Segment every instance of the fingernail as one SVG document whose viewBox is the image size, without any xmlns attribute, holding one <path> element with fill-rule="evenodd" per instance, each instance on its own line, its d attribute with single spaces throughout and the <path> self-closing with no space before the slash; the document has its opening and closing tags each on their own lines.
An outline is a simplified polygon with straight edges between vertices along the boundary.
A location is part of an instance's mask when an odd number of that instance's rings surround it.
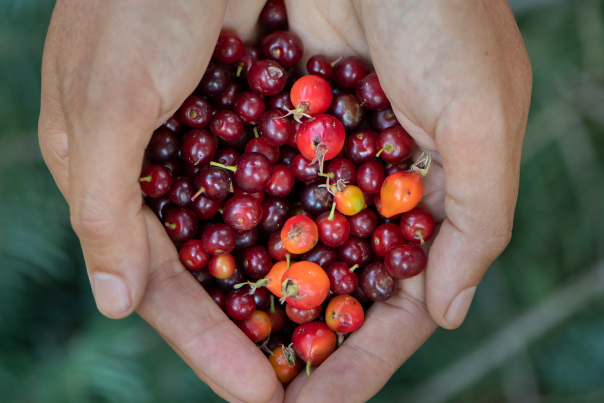
<svg viewBox="0 0 604 403">
<path fill-rule="evenodd" d="M 104 314 L 113 315 L 118 315 L 128 310 L 131 306 L 130 294 L 127 286 L 119 277 L 106 273 L 94 273 L 93 278 L 93 290 L 98 309 Z"/>
<path fill-rule="evenodd" d="M 476 285 L 463 291 L 456 297 L 450 305 L 446 314 L 445 319 L 452 327 L 457 328 L 463 323 L 472 301 L 476 290 Z"/>
</svg>

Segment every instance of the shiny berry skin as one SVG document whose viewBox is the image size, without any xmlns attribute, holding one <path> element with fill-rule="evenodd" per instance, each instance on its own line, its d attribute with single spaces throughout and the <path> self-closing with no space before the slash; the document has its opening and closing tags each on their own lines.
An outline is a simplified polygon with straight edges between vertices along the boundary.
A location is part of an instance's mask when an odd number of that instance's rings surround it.
<svg viewBox="0 0 604 403">
<path fill-rule="evenodd" d="M 253 296 L 249 295 L 246 291 L 240 290 L 233 290 L 227 295 L 226 300 L 226 312 L 232 319 L 237 320 L 244 320 L 251 317 L 252 313 L 256 310 L 256 305 Z"/>
<path fill-rule="evenodd" d="M 359 187 L 353 185 L 349 185 L 344 188 L 344 190 L 337 192 L 334 198 L 336 205 L 336 209 L 341 213 L 348 216 L 356 214 L 361 211 L 367 207 L 363 193 Z"/>
<path fill-rule="evenodd" d="M 235 185 L 233 187 L 233 196 L 248 195 L 252 197 L 258 201 L 259 203 L 263 202 L 265 198 L 265 194 L 263 191 L 255 192 L 251 193 L 245 192 L 239 188 Z"/>
<path fill-rule="evenodd" d="M 235 285 L 241 283 L 245 281 L 245 274 L 243 270 L 235 266 L 235 270 L 233 274 L 230 278 L 224 279 L 216 279 L 216 284 L 220 289 L 226 293 L 231 291 Z"/>
<path fill-rule="evenodd" d="M 153 134 L 146 149 L 146 154 L 152 162 L 158 162 L 156 163 L 166 162 L 175 158 L 178 156 L 179 142 L 174 134 L 166 130 L 158 129 Z"/>
<path fill-rule="evenodd" d="M 325 211 L 316 218 L 315 222 L 318 228 L 319 238 L 325 245 L 333 247 L 338 247 L 344 244 L 350 235 L 350 225 L 346 217 L 340 213 L 335 211 L 333 213 Z"/>
<path fill-rule="evenodd" d="M 335 158 L 343 148 L 345 139 L 345 131 L 340 121 L 330 115 L 324 114 L 320 114 L 315 116 L 313 120 L 302 123 L 296 134 L 296 142 L 299 150 L 306 158 L 311 160 L 322 155 L 324 161 Z M 319 149 L 319 155 L 317 155 L 317 149 Z"/>
<path fill-rule="evenodd" d="M 284 112 L 277 110 L 272 110 L 264 113 L 261 117 L 258 124 L 258 131 L 268 144 L 275 146 L 282 146 L 288 143 L 290 137 L 294 135 L 292 125 L 289 119 L 284 117 Z"/>
<path fill-rule="evenodd" d="M 347 138 L 345 142 L 345 152 L 348 159 L 357 164 L 360 164 L 373 159 L 378 151 L 377 142 L 378 135 L 373 130 L 365 129 L 366 130 L 361 130 L 354 133 Z"/>
<path fill-rule="evenodd" d="M 280 155 L 280 151 L 279 147 L 269 144 L 264 138 L 260 137 L 249 140 L 245 148 L 245 153 L 258 153 L 263 155 L 268 158 L 271 164 L 274 165 L 278 162 Z"/>
<path fill-rule="evenodd" d="M 291 167 L 293 159 L 298 155 L 299 155 L 299 151 L 297 149 L 293 148 L 288 145 L 287 145 L 280 147 L 280 157 L 278 163 L 279 164 L 287 166 L 291 171 Z"/>
<path fill-rule="evenodd" d="M 328 327 L 337 333 L 342 334 L 349 333 L 358 329 L 362 324 L 364 320 L 364 311 L 359 301 L 355 298 L 349 295 L 338 295 L 330 301 L 326 309 L 325 319 Z"/>
<path fill-rule="evenodd" d="M 267 58 L 275 61 L 285 68 L 289 68 L 299 62 L 302 57 L 304 50 L 304 46 L 302 40 L 294 33 L 286 31 L 275 31 L 267 36 L 263 43 L 263 51 Z"/>
<path fill-rule="evenodd" d="M 319 241 L 311 250 L 303 254 L 299 255 L 298 259 L 301 261 L 306 261 L 315 263 L 319 265 L 324 269 L 336 261 L 338 257 L 337 250 L 333 247 L 328 246 Z"/>
<path fill-rule="evenodd" d="M 214 284 L 215 279 L 211 274 L 207 268 L 208 267 L 206 267 L 199 270 L 190 271 L 190 272 L 196 279 L 200 284 L 206 290 Z"/>
<path fill-rule="evenodd" d="M 236 243 L 236 235 L 226 224 L 213 224 L 204 231 L 201 239 L 205 250 L 212 255 L 221 255 L 229 253 L 235 249 Z"/>
<path fill-rule="evenodd" d="M 269 234 L 280 231 L 291 216 L 293 211 L 291 203 L 288 199 L 277 197 L 267 197 L 262 205 L 262 219 L 259 225 L 259 229 L 264 233 Z"/>
<path fill-rule="evenodd" d="M 310 375 L 310 365 L 320 365 L 335 351 L 337 342 L 335 333 L 323 322 L 315 321 L 309 323 L 303 324 L 297 327 L 292 336 L 293 347 L 297 355 L 307 363 L 307 375 Z"/>
<path fill-rule="evenodd" d="M 300 201 L 303 209 L 308 212 L 314 215 L 320 214 L 331 209 L 333 204 L 333 196 L 329 193 L 325 187 L 319 187 L 323 184 L 317 181 L 306 186 L 303 190 L 300 196 Z"/>
<path fill-rule="evenodd" d="M 273 60 L 260 60 L 253 64 L 248 73 L 247 79 L 249 87 L 258 94 L 267 96 L 274 95 L 282 91 L 285 87 L 287 80 L 284 68 Z"/>
<path fill-rule="evenodd" d="M 390 103 L 383 90 L 380 84 L 379 79 L 376 73 L 371 73 L 359 81 L 356 86 L 356 97 L 360 100 L 362 105 L 368 109 L 373 110 L 380 110 L 388 107 Z"/>
<path fill-rule="evenodd" d="M 282 384 L 286 384 L 294 380 L 304 366 L 302 360 L 296 357 L 294 351 L 287 352 L 288 347 L 281 345 L 272 349 L 272 355 L 269 355 L 268 359 L 272 366 L 278 379 Z"/>
<path fill-rule="evenodd" d="M 221 206 L 221 201 L 215 201 L 208 199 L 200 194 L 189 206 L 189 207 L 196 215 L 200 220 L 208 220 L 214 217 L 217 213 Z"/>
<path fill-rule="evenodd" d="M 230 278 L 234 274 L 236 267 L 236 263 L 234 257 L 230 253 L 226 253 L 228 254 L 216 255 L 211 258 L 208 263 L 208 270 L 215 278 L 224 280 Z"/>
<path fill-rule="evenodd" d="M 338 248 L 338 260 L 346 263 L 349 267 L 357 265 L 361 268 L 365 267 L 372 260 L 372 249 L 370 244 L 366 240 L 352 236 L 351 235 L 344 244 Z"/>
<path fill-rule="evenodd" d="M 199 128 L 206 126 L 209 122 L 211 117 L 210 104 L 202 97 L 195 95 L 191 95 L 186 99 L 178 110 L 179 116 L 183 122 L 190 127 Z"/>
<path fill-rule="evenodd" d="M 284 299 L 291 307 L 301 309 L 312 309 L 321 305 L 325 300 L 329 292 L 330 283 L 327 275 L 321 267 L 315 263 L 309 262 L 297 262 L 291 266 L 283 275 L 282 280 L 282 289 L 283 295 L 282 300 Z"/>
<path fill-rule="evenodd" d="M 297 80 L 292 87 L 290 92 L 291 96 L 291 102 L 296 108 L 294 112 L 294 116 L 298 113 L 313 116 L 326 112 L 329 108 L 332 102 L 333 96 L 332 90 L 328 82 L 324 79 L 318 76 L 312 75 L 306 75 Z"/>
<path fill-rule="evenodd" d="M 416 207 L 423 195 L 423 185 L 421 173 L 416 172 L 403 171 L 397 172 L 387 177 L 384 181 L 380 191 L 381 209 L 379 210 L 380 214 L 387 218 L 409 211 Z"/>
<path fill-rule="evenodd" d="M 237 140 L 233 142 L 228 142 L 218 136 L 218 141 L 221 148 L 223 147 L 227 147 L 231 148 L 235 150 L 240 154 L 244 152 L 245 146 L 250 140 L 254 138 L 253 130 L 251 126 L 244 125 L 243 129 L 243 133 L 241 137 Z"/>
<path fill-rule="evenodd" d="M 172 180 L 172 185 L 167 195 L 174 205 L 179 207 L 183 207 L 187 206 L 192 203 L 191 199 L 195 192 L 193 182 L 189 179 L 185 177 L 174 177 Z"/>
<path fill-rule="evenodd" d="M 398 282 L 389 272 L 383 262 L 373 262 L 366 267 L 361 274 L 359 280 L 361 289 L 364 295 L 372 301 L 377 302 L 382 302 L 388 300 L 393 295 L 396 290 Z"/>
<path fill-rule="evenodd" d="M 363 60 L 355 55 L 344 59 L 337 63 L 334 68 L 334 81 L 339 87 L 346 88 L 355 88 L 359 81 L 370 73 L 370 66 Z"/>
<path fill-rule="evenodd" d="M 358 100 L 353 94 L 343 93 L 337 95 L 334 97 L 328 113 L 336 117 L 343 125 L 346 130 L 352 130 L 357 128 L 362 122 L 365 113 L 364 109 Z"/>
<path fill-rule="evenodd" d="M 310 182 L 315 180 L 319 178 L 319 163 L 312 163 L 311 165 L 311 160 L 308 159 L 301 154 L 297 154 L 292 161 L 291 167 L 295 177 L 300 180 L 304 182 Z"/>
<path fill-rule="evenodd" d="M 358 169 L 356 182 L 358 187 L 364 192 L 371 194 L 376 194 L 380 192 L 381 186 L 385 178 L 384 168 L 380 162 L 374 160 L 370 160 L 362 164 Z"/>
<path fill-rule="evenodd" d="M 227 70 L 222 67 L 212 63 L 210 63 L 207 68 L 196 90 L 200 94 L 205 96 L 212 97 L 218 96 L 224 93 L 228 89 L 230 81 L 230 76 Z"/>
<path fill-rule="evenodd" d="M 219 288 L 218 288 L 213 287 L 206 290 L 208 294 L 214 301 L 218 306 L 221 309 L 226 312 L 226 296 L 224 292 Z"/>
<path fill-rule="evenodd" d="M 307 252 L 315 246 L 318 241 L 318 230 L 316 225 L 312 219 L 302 215 L 296 215 L 287 220 L 281 231 L 281 238 L 286 249 L 291 253 L 300 254 Z"/>
<path fill-rule="evenodd" d="M 185 131 L 186 133 L 187 127 L 183 123 L 178 115 L 178 110 L 165 122 L 162 125 L 159 130 L 165 130 L 170 132 L 178 138 L 182 137 Z"/>
<path fill-rule="evenodd" d="M 397 119 L 393 111 L 392 107 L 390 106 L 380 110 L 373 111 L 372 116 L 372 126 L 378 133 L 390 127 L 397 126 L 401 126 Z"/>
<path fill-rule="evenodd" d="M 327 268 L 326 272 L 330 280 L 330 291 L 339 295 L 352 293 L 358 286 L 359 279 L 357 274 L 353 271 L 358 267 L 354 266 L 350 267 L 344 262 L 337 261 L 333 263 Z"/>
<path fill-rule="evenodd" d="M 253 245 L 257 243 L 258 237 L 258 231 L 257 226 L 249 230 L 240 232 L 236 232 L 236 245 L 235 249 L 242 249 Z"/>
<path fill-rule="evenodd" d="M 269 159 L 264 155 L 254 152 L 241 154 L 237 164 L 235 174 L 235 181 L 238 187 L 245 192 L 250 193 L 261 192 L 271 179 L 273 172 L 273 167 Z"/>
<path fill-rule="evenodd" d="M 278 197 L 284 197 L 288 195 L 291 191 L 295 183 L 295 177 L 292 171 L 287 166 L 278 164 L 274 166 L 273 170 L 273 174 L 270 181 L 269 181 L 264 190 L 267 195 Z"/>
<path fill-rule="evenodd" d="M 265 104 L 262 98 L 256 92 L 248 91 L 240 94 L 236 99 L 234 105 L 234 112 L 237 113 L 245 124 L 257 124 L 262 115 L 266 110 Z"/>
<path fill-rule="evenodd" d="M 202 170 L 195 175 L 194 184 L 198 192 L 193 196 L 193 200 L 202 195 L 211 200 L 222 200 L 230 194 L 232 180 L 229 174 L 225 170 L 218 168 L 210 167 Z"/>
<path fill-rule="evenodd" d="M 145 203 L 148 207 L 152 209 L 156 216 L 163 222 L 166 212 L 175 207 L 174 205 L 166 195 L 160 198 L 154 198 L 146 196 L 145 199 Z"/>
<path fill-rule="evenodd" d="M 245 249 L 241 253 L 241 261 L 245 272 L 248 277 L 255 279 L 261 278 L 267 275 L 270 271 L 273 265 L 273 260 L 265 247 L 260 245 L 254 245 Z"/>
<path fill-rule="evenodd" d="M 172 184 L 172 178 L 168 170 L 159 164 L 150 164 L 142 169 L 139 179 L 141 190 L 148 196 L 154 198 L 162 197 L 168 193 Z"/>
<path fill-rule="evenodd" d="M 221 164 L 229 166 L 233 166 L 236 165 L 239 158 L 239 154 L 236 150 L 226 147 L 228 148 L 222 148 L 217 151 L 214 156 L 212 160 Z"/>
<path fill-rule="evenodd" d="M 346 181 L 347 185 L 355 185 L 357 178 L 357 168 L 354 163 L 349 160 L 345 158 L 335 158 L 327 165 L 326 172 L 329 176 L 331 183 L 334 183 L 341 179 L 341 180 Z"/>
<path fill-rule="evenodd" d="M 221 62 L 227 64 L 237 61 L 241 56 L 243 52 L 243 44 L 240 38 L 235 33 L 223 32 L 219 35 L 212 57 Z"/>
<path fill-rule="evenodd" d="M 211 255 L 204 249 L 201 241 L 196 239 L 191 239 L 186 242 L 182 246 L 179 251 L 179 257 L 181 262 L 188 270 L 195 271 L 202 269 L 206 266 Z"/>
<path fill-rule="evenodd" d="M 372 237 L 372 247 L 375 253 L 381 257 L 387 256 L 385 255 L 392 247 L 405 244 L 405 240 L 398 225 L 391 223 L 386 223 L 379 226 L 374 233 Z"/>
<path fill-rule="evenodd" d="M 384 262 L 389 273 L 394 277 L 398 279 L 407 279 L 415 276 L 421 273 L 425 268 L 427 264 L 427 258 L 422 248 L 416 244 L 408 244 L 392 247 L 386 254 Z"/>
<path fill-rule="evenodd" d="M 394 164 L 393 164 L 386 162 L 384 162 L 384 168 L 386 177 L 391 175 L 396 172 L 405 171 L 409 170 L 412 165 L 411 161 L 410 160 L 406 160 L 400 163 Z"/>
<path fill-rule="evenodd" d="M 275 95 L 268 97 L 266 104 L 267 110 L 274 110 L 282 112 L 281 116 L 288 113 L 290 110 L 294 109 L 290 96 L 289 91 L 283 91 Z"/>
<path fill-rule="evenodd" d="M 347 217 L 350 224 L 351 231 L 351 235 L 361 238 L 366 238 L 372 236 L 373 232 L 377 229 L 378 225 L 378 219 L 377 215 L 373 210 L 366 209 L 352 216 Z"/>
<path fill-rule="evenodd" d="M 208 165 L 212 159 L 216 151 L 217 147 L 216 143 L 213 137 L 207 130 L 201 129 L 193 129 L 185 134 L 181 142 L 181 154 L 184 161 L 191 165 L 202 167 Z"/>
<path fill-rule="evenodd" d="M 291 307 L 289 304 L 286 304 L 286 313 L 290 320 L 291 320 L 295 323 L 300 324 L 311 322 L 317 318 L 320 315 L 322 308 L 320 305 L 312 309 L 300 309 Z"/>
<path fill-rule="evenodd" d="M 289 269 L 289 264 L 285 261 L 279 261 L 273 265 L 269 272 L 265 277 L 269 282 L 265 285 L 266 288 L 279 298 L 283 298 L 282 289 L 282 278 L 284 273 Z M 295 262 L 290 262 L 291 265 Z"/>
<path fill-rule="evenodd" d="M 239 115 L 232 111 L 226 110 L 219 111 L 211 118 L 209 127 L 212 133 L 228 142 L 233 142 L 239 139 L 243 133 L 243 123 Z"/>
<path fill-rule="evenodd" d="M 315 55 L 308 59 L 306 66 L 309 74 L 318 76 L 328 81 L 333 77 L 333 68 L 330 60 L 326 56 L 322 55 Z"/>
<path fill-rule="evenodd" d="M 296 258 L 298 255 L 290 253 L 283 245 L 283 243 L 281 240 L 280 232 L 275 232 L 270 236 L 267 247 L 270 255 L 275 259 L 279 261 L 283 261 L 287 259 L 289 254 L 289 258 L 292 259 Z"/>
<path fill-rule="evenodd" d="M 223 220 L 230 228 L 236 231 L 245 231 L 250 230 L 255 227 L 261 222 L 262 216 L 262 206 L 255 198 L 249 195 L 241 195 L 233 197 L 227 201 L 223 208 Z"/>
<path fill-rule="evenodd" d="M 283 0 L 268 0 L 262 10 L 259 17 L 259 21 L 270 31 L 283 30 L 287 28 L 288 22 L 286 9 L 285 4 Z"/>
<path fill-rule="evenodd" d="M 405 129 L 400 126 L 394 126 L 381 131 L 377 140 L 377 146 L 379 150 L 377 155 L 385 161 L 392 163 L 399 163 L 411 157 L 413 150 L 414 143 L 413 138 L 409 135 Z"/>
<path fill-rule="evenodd" d="M 242 91 L 240 86 L 236 81 L 231 81 L 226 91 L 222 94 L 218 96 L 212 98 L 215 106 L 221 110 L 233 110 L 234 104 L 237 97 Z"/>
<path fill-rule="evenodd" d="M 177 242 L 184 242 L 194 237 L 197 232 L 198 226 L 198 219 L 194 212 L 188 208 L 174 208 L 168 211 L 165 216 L 164 223 L 165 229 L 172 241 Z"/>
<path fill-rule="evenodd" d="M 270 319 L 266 313 L 259 310 L 257 310 L 252 313 L 250 317 L 244 320 L 239 321 L 235 321 L 235 323 L 246 335 L 252 342 L 257 343 L 266 339 L 270 335 L 271 329 L 271 323 Z"/>
<path fill-rule="evenodd" d="M 400 225 L 401 230 L 404 237 L 409 243 L 422 244 L 431 238 L 434 232 L 435 225 L 435 221 L 432 215 L 428 212 L 419 208 L 415 208 L 403 214 L 401 218 Z"/>
</svg>

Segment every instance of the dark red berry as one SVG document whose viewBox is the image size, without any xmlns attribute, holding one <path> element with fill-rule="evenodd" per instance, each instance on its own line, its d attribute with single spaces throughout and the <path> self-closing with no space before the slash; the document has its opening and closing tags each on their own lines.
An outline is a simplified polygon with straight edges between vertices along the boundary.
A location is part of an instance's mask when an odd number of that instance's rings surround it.
<svg viewBox="0 0 604 403">
<path fill-rule="evenodd" d="M 379 110 L 388 107 L 390 103 L 383 90 L 380 84 L 379 79 L 376 73 L 371 73 L 360 80 L 356 86 L 356 95 L 363 106 L 371 110 Z"/>
<path fill-rule="evenodd" d="M 277 110 L 273 110 L 266 112 L 262 115 L 258 124 L 258 128 L 259 132 L 266 141 L 268 143 L 274 146 L 282 146 L 288 143 L 289 139 L 294 135 L 292 124 L 289 118 L 284 117 L 284 112 Z"/>
<path fill-rule="evenodd" d="M 390 106 L 380 110 L 373 111 L 372 116 L 372 126 L 375 131 L 380 132 L 390 127 L 395 126 L 401 126 L 397 119 L 391 107 Z"/>
<path fill-rule="evenodd" d="M 240 58 L 243 52 L 243 44 L 240 38 L 234 33 L 222 32 L 219 36 L 213 53 L 213 57 L 221 62 L 226 64 L 234 62 Z"/>
<path fill-rule="evenodd" d="M 360 103 L 354 95 L 346 93 L 344 93 L 334 96 L 333 100 L 328 112 L 337 118 L 342 124 L 346 130 L 352 130 L 357 128 L 363 120 L 364 114 L 365 114 L 364 109 Z"/>
<path fill-rule="evenodd" d="M 150 164 L 142 169 L 139 179 L 141 189 L 148 197 L 158 198 L 166 195 L 169 191 L 172 184 L 172 178 L 169 171 L 159 164 Z"/>
<path fill-rule="evenodd" d="M 227 70 L 216 64 L 210 63 L 207 68 L 196 90 L 200 94 L 205 96 L 212 97 L 218 96 L 224 93 L 228 89 L 230 81 L 230 76 Z"/>
<path fill-rule="evenodd" d="M 201 129 L 192 129 L 184 135 L 181 144 L 181 154 L 184 161 L 191 165 L 202 167 L 208 165 L 212 159 L 216 151 L 217 146 L 215 141 L 211 134 L 207 130 Z"/>
<path fill-rule="evenodd" d="M 248 91 L 240 94 L 236 99 L 234 105 L 234 112 L 238 114 L 243 122 L 243 123 L 251 125 L 257 123 L 266 110 L 265 104 L 262 98 L 256 92 Z"/>
<path fill-rule="evenodd" d="M 241 88 L 239 84 L 235 81 L 231 81 L 226 91 L 222 94 L 213 98 L 214 103 L 217 108 L 221 110 L 233 110 L 234 104 L 237 97 L 241 92 Z M 212 113 L 210 117 L 213 115 Z"/>
<path fill-rule="evenodd" d="M 362 268 L 366 266 L 372 260 L 372 249 L 370 244 L 366 240 L 352 236 L 350 236 L 346 242 L 342 246 L 338 247 L 338 259 L 350 266 L 357 265 Z"/>
<path fill-rule="evenodd" d="M 286 9 L 285 4 L 283 0 L 268 0 L 262 10 L 259 17 L 260 22 L 268 29 L 272 31 L 283 30 L 287 28 L 288 21 Z"/>
<path fill-rule="evenodd" d="M 249 141 L 245 148 L 245 153 L 258 153 L 263 155 L 269 159 L 271 164 L 274 165 L 278 162 L 280 154 L 280 150 L 277 146 L 270 144 L 262 137 L 258 137 L 253 139 Z"/>
<path fill-rule="evenodd" d="M 359 280 L 358 275 L 354 272 L 357 267 L 349 267 L 346 263 L 337 261 L 331 264 L 326 270 L 326 272 L 330 280 L 330 288 L 331 292 L 341 295 L 346 294 L 352 294 L 358 286 Z"/>
<path fill-rule="evenodd" d="M 374 233 L 372 237 L 372 247 L 375 253 L 381 257 L 384 257 L 391 248 L 395 246 L 404 244 L 405 240 L 398 225 L 391 223 L 386 223 L 379 226 Z"/>
<path fill-rule="evenodd" d="M 363 163 L 359 168 L 357 172 L 357 178 L 356 182 L 358 187 L 364 192 L 371 194 L 375 194 L 379 193 L 385 178 L 384 168 L 380 162 L 374 160 L 370 160 Z"/>
<path fill-rule="evenodd" d="M 398 281 L 388 272 L 383 262 L 373 262 L 366 267 L 362 272 L 359 279 L 360 288 L 366 297 L 375 302 L 382 302 L 388 300 L 393 295 L 396 290 Z"/>
<path fill-rule="evenodd" d="M 352 216 L 347 217 L 350 224 L 351 230 L 351 235 L 361 238 L 367 238 L 371 236 L 378 226 L 378 218 L 375 212 L 369 209 L 365 209 L 360 212 Z"/>
<path fill-rule="evenodd" d="M 399 163 L 409 158 L 413 151 L 413 147 L 414 143 L 413 139 L 403 127 L 399 126 L 394 126 L 381 131 L 377 139 L 377 147 L 380 151 L 376 155 L 381 157 L 384 160 L 391 163 Z"/>
<path fill-rule="evenodd" d="M 242 320 L 246 319 L 252 315 L 256 308 L 256 305 L 253 296 L 249 295 L 246 291 L 240 290 L 233 290 L 227 295 L 226 300 L 226 311 L 228 315 L 232 318 L 236 320 Z"/>
<path fill-rule="evenodd" d="M 200 270 L 206 266 L 209 260 L 210 255 L 203 247 L 202 241 L 195 239 L 191 239 L 186 242 L 182 246 L 179 251 L 179 257 L 181 262 L 188 270 L 195 271 Z"/>
<path fill-rule="evenodd" d="M 260 245 L 253 245 L 253 246 L 243 249 L 241 253 L 241 260 L 244 270 L 248 277 L 255 279 L 261 278 L 267 275 L 273 265 L 273 260 L 266 248 Z"/>
<path fill-rule="evenodd" d="M 182 121 L 190 127 L 199 128 L 206 126 L 209 123 L 211 116 L 210 104 L 202 97 L 195 95 L 190 95 L 183 103 L 179 109 L 178 113 Z"/>
<path fill-rule="evenodd" d="M 204 231 L 201 239 L 205 250 L 212 255 L 221 255 L 229 253 L 235 249 L 236 243 L 236 235 L 226 224 L 215 224 L 210 226 Z"/>
<path fill-rule="evenodd" d="M 413 244 L 393 246 L 385 255 L 385 266 L 392 276 L 399 279 L 405 279 L 413 277 L 421 273 L 425 268 L 427 264 L 427 259 L 424 251 L 419 245 Z"/>
<path fill-rule="evenodd" d="M 179 142 L 174 134 L 166 130 L 158 129 L 153 134 L 146 149 L 146 154 L 152 162 L 163 163 L 178 157 Z"/>
<path fill-rule="evenodd" d="M 183 207 L 187 206 L 191 203 L 191 199 L 195 192 L 194 190 L 194 186 L 191 180 L 185 177 L 175 177 L 172 181 L 172 185 L 167 195 L 173 203 L 175 205 L 179 207 Z"/>
<path fill-rule="evenodd" d="M 354 88 L 360 80 L 370 73 L 369 65 L 362 59 L 356 56 L 351 56 L 342 60 L 335 65 L 334 72 L 334 79 L 337 85 L 343 88 Z"/>
<path fill-rule="evenodd" d="M 236 195 L 227 201 L 224 206 L 222 216 L 225 223 L 232 229 L 236 231 L 247 231 L 256 227 L 260 222 L 262 218 L 262 206 L 255 198 L 249 195 Z"/>
<path fill-rule="evenodd" d="M 253 64 L 248 73 L 247 80 L 251 89 L 259 94 L 267 96 L 274 95 L 278 93 L 284 89 L 287 81 L 285 70 L 276 62 L 272 60 L 260 60 Z"/>
<path fill-rule="evenodd" d="M 404 237 L 409 242 L 417 244 L 420 243 L 422 244 L 431 238 L 434 232 L 435 226 L 435 221 L 432 215 L 423 209 L 415 208 L 405 213 L 404 212 L 401 218 L 400 226 Z"/>
<path fill-rule="evenodd" d="M 232 111 L 222 110 L 216 113 L 210 120 L 210 129 L 212 133 L 228 142 L 234 142 L 242 136 L 243 132 L 243 123 L 239 115 Z"/>
<path fill-rule="evenodd" d="M 264 190 L 267 195 L 278 197 L 284 197 L 288 195 L 293 187 L 295 182 L 295 178 L 291 170 L 287 166 L 278 164 L 274 166 L 273 171 L 273 175 Z"/>
<path fill-rule="evenodd" d="M 378 150 L 377 143 L 378 135 L 373 130 L 365 129 L 356 132 L 346 138 L 345 145 L 345 152 L 348 159 L 355 163 L 360 164 L 374 158 Z"/>
<path fill-rule="evenodd" d="M 185 207 L 186 208 L 173 208 L 166 213 L 164 223 L 165 229 L 172 241 L 177 242 L 184 242 L 194 237 L 198 229 L 198 219 L 193 211 Z"/>
</svg>

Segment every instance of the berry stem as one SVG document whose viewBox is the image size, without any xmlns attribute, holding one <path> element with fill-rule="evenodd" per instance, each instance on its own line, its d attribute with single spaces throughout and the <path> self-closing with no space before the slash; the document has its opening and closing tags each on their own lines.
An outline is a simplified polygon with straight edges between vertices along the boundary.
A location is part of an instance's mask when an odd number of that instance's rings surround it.
<svg viewBox="0 0 604 403">
<path fill-rule="evenodd" d="M 336 206 L 336 202 L 334 201 L 332 205 L 331 211 L 329 217 L 328 215 L 328 220 L 331 221 L 334 219 Z"/>
<path fill-rule="evenodd" d="M 244 66 L 243 64 L 239 64 L 237 68 L 236 75 L 236 77 L 240 77 L 241 75 L 242 69 L 243 71 Z"/>
<path fill-rule="evenodd" d="M 195 201 L 196 198 L 203 193 L 204 193 L 205 189 L 202 187 L 191 197 L 191 201 Z"/>
<path fill-rule="evenodd" d="M 266 279 L 261 279 L 254 283 L 252 282 L 246 282 L 237 284 L 232 288 L 237 289 L 238 289 L 244 286 L 245 285 L 250 285 L 251 289 L 249 293 L 247 293 L 251 295 L 254 294 L 256 289 L 266 285 L 270 282 L 270 280 L 265 278 Z"/>
<path fill-rule="evenodd" d="M 294 283 L 292 279 L 286 279 L 282 284 L 282 291 L 283 297 L 279 300 L 282 305 L 285 302 L 287 298 L 292 298 L 292 300 L 300 300 L 306 297 L 306 294 L 302 296 L 299 296 L 299 289 L 298 285 Z"/>
<path fill-rule="evenodd" d="M 341 55 L 340 57 L 332 62 L 331 63 L 332 68 L 340 61 L 341 61 L 343 57 Z"/>
<path fill-rule="evenodd" d="M 236 172 L 237 168 L 236 166 L 228 166 L 212 161 L 210 163 L 211 166 L 214 166 L 229 170 Z"/>
<path fill-rule="evenodd" d="M 307 376 L 309 376 L 312 374 L 310 373 L 312 362 L 310 359 L 307 363 L 306 368 L 306 372 Z"/>
<path fill-rule="evenodd" d="M 330 173 L 321 173 L 317 175 L 320 176 L 332 179 L 334 178 L 334 176 L 333 172 L 328 172 Z"/>
<path fill-rule="evenodd" d="M 394 147 L 392 144 L 388 143 L 385 147 L 381 149 L 376 153 L 376 157 L 379 157 L 382 152 L 385 151 L 389 151 L 387 152 L 393 151 Z"/>
<path fill-rule="evenodd" d="M 419 173 L 422 177 L 426 176 L 429 170 L 431 163 L 432 158 L 430 154 L 427 154 L 425 157 L 423 153 L 422 154 L 419 160 L 411 166 L 410 171 Z"/>
<path fill-rule="evenodd" d="M 353 271 L 359 267 L 359 266 L 360 265 L 356 264 L 355 265 L 349 268 L 349 272 L 351 273 L 355 272 Z"/>
<path fill-rule="evenodd" d="M 288 269 L 290 266 L 291 254 L 287 253 L 289 254 L 286 254 L 287 267 Z"/>
<path fill-rule="evenodd" d="M 269 311 L 274 314 L 275 312 L 274 295 L 270 295 L 270 306 Z"/>
<path fill-rule="evenodd" d="M 343 333 L 337 332 L 337 347 L 339 348 L 343 343 L 345 339 L 345 333 Z"/>
<path fill-rule="evenodd" d="M 415 233 L 415 234 L 420 240 L 421 245 L 423 245 L 425 242 L 422 235 L 422 231 L 421 230 L 417 230 Z"/>
<path fill-rule="evenodd" d="M 260 136 L 258 129 L 257 125 L 256 127 L 255 125 L 253 129 L 254 136 L 255 138 L 259 138 Z"/>
<path fill-rule="evenodd" d="M 152 178 L 150 174 L 149 176 L 139 178 L 139 182 L 150 182 Z"/>
<path fill-rule="evenodd" d="M 173 223 L 169 223 L 167 222 L 166 221 L 165 226 L 173 230 L 175 230 L 176 226 L 177 225 Z"/>
</svg>

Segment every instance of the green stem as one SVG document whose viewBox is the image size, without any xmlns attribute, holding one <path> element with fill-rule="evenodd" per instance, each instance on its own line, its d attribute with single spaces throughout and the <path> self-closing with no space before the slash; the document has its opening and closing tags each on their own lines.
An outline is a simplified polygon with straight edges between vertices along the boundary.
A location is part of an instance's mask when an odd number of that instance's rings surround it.
<svg viewBox="0 0 604 403">
<path fill-rule="evenodd" d="M 176 228 L 176 224 L 172 223 L 169 223 L 167 222 L 166 221 L 165 226 L 173 230 Z"/>
<path fill-rule="evenodd" d="M 228 166 L 212 161 L 210 163 L 211 166 L 214 166 L 229 170 L 236 172 L 237 168 L 236 166 Z"/>
<path fill-rule="evenodd" d="M 349 272 L 351 273 L 355 272 L 353 271 L 359 267 L 359 266 L 360 265 L 356 264 L 355 265 L 349 268 Z"/>
<path fill-rule="evenodd" d="M 270 306 L 269 311 L 274 314 L 276 312 L 275 309 L 274 299 L 274 295 L 270 295 Z"/>
<path fill-rule="evenodd" d="M 259 138 L 260 136 L 258 129 L 257 125 L 256 127 L 255 125 L 253 129 L 254 136 L 255 138 Z"/>
<path fill-rule="evenodd" d="M 306 368 L 306 372 L 307 376 L 309 376 L 312 374 L 310 373 L 312 362 L 311 364 L 311 360 L 310 359 L 307 363 Z"/>
<path fill-rule="evenodd" d="M 240 77 L 241 75 L 242 69 L 243 71 L 244 66 L 243 64 L 239 64 L 236 72 L 236 77 Z"/>
<path fill-rule="evenodd" d="M 152 178 L 152 176 L 150 175 L 148 176 L 139 178 L 139 182 L 150 182 Z"/>
<path fill-rule="evenodd" d="M 287 268 L 291 267 L 290 266 L 290 262 L 291 256 L 288 252 L 288 254 L 286 254 Z"/>
<path fill-rule="evenodd" d="M 330 221 L 334 219 L 336 206 L 335 200 L 332 205 L 331 211 L 329 217 L 328 215 L 328 220 Z"/>
</svg>

